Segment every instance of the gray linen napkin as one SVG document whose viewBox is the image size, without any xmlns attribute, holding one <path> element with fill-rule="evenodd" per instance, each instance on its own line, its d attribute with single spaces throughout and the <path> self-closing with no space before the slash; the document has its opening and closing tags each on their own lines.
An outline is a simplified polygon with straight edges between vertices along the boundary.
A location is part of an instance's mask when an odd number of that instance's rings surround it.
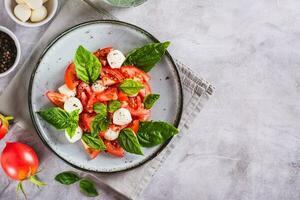
<svg viewBox="0 0 300 200">
<path fill-rule="evenodd" d="M 47 149 L 43 145 L 36 135 L 29 115 L 27 98 L 27 94 L 29 79 L 33 68 L 37 62 L 43 50 L 50 41 L 57 35 L 64 30 L 76 24 L 93 19 L 111 18 L 114 17 L 108 14 L 103 15 L 98 12 L 87 4 L 78 0 L 68 1 L 63 7 L 33 50 L 31 55 L 27 60 L 0 97 L 0 112 L 8 113 L 16 117 L 18 122 L 11 132 L 10 136 L 5 139 L 25 141 L 35 147 L 39 155 L 42 162 L 41 167 L 43 171 L 40 176 L 44 180 L 49 183 L 51 188 L 56 190 L 51 190 L 51 199 L 64 199 L 65 195 L 68 195 L 68 199 L 79 199 L 76 192 L 70 190 L 64 193 L 61 188 L 56 188 L 57 187 L 53 180 L 54 175 L 61 171 L 72 168 L 57 158 Z M 213 87 L 207 82 L 196 75 L 186 66 L 178 61 L 176 61 L 180 74 L 183 85 L 184 95 L 184 107 L 181 121 L 179 126 L 180 132 L 156 158 L 137 168 L 128 171 L 110 174 L 96 173 L 90 173 L 86 175 L 95 180 L 100 184 L 102 188 L 108 186 L 129 199 L 137 199 L 140 195 L 169 154 L 176 150 L 176 145 L 180 140 L 184 139 L 184 135 L 187 134 L 190 125 L 195 117 L 200 111 L 205 103 L 213 93 Z M 0 197 L 12 197 L 11 191 L 13 187 L 3 175 L 0 179 L 0 184 L 4 185 Z M 40 199 L 44 197 L 50 198 L 49 189 L 39 190 L 29 189 L 31 196 Z M 105 195 L 101 197 L 105 200 Z"/>
</svg>

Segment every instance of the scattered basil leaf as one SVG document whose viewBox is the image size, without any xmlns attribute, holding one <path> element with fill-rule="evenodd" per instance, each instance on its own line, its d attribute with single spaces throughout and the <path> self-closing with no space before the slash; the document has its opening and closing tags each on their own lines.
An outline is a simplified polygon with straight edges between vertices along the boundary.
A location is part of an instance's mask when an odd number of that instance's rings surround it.
<svg viewBox="0 0 300 200">
<path fill-rule="evenodd" d="M 102 103 L 98 103 L 94 104 L 93 108 L 96 113 L 101 114 L 104 116 L 108 115 L 107 114 L 107 106 Z"/>
<path fill-rule="evenodd" d="M 88 134 L 84 134 L 82 137 L 82 139 L 86 144 L 87 145 L 91 148 L 95 150 L 100 150 L 104 151 L 106 148 L 106 147 L 101 138 L 97 138 L 92 136 Z"/>
<path fill-rule="evenodd" d="M 68 185 L 72 184 L 78 181 L 79 179 L 80 181 L 80 177 L 74 172 L 67 171 L 65 172 L 60 173 L 55 176 L 55 180 L 61 183 L 61 184 Z"/>
<path fill-rule="evenodd" d="M 143 153 L 141 149 L 141 145 L 140 145 L 138 140 L 135 134 L 132 129 L 128 128 L 125 128 L 124 130 L 123 128 L 118 137 L 118 141 L 121 147 L 126 151 L 130 153 L 141 155 L 143 155 Z"/>
<path fill-rule="evenodd" d="M 80 190 L 82 193 L 89 197 L 94 197 L 99 195 L 94 185 L 90 180 L 84 179 L 79 182 Z"/>
<path fill-rule="evenodd" d="M 108 129 L 109 123 L 109 122 L 106 116 L 101 115 L 103 114 L 100 114 L 96 115 L 96 116 L 92 122 L 91 127 L 91 135 L 94 137 L 98 136 L 99 132 L 102 131 L 106 131 Z"/>
<path fill-rule="evenodd" d="M 70 120 L 69 125 L 66 129 L 67 132 L 71 139 L 74 136 L 77 128 L 78 127 L 79 115 L 80 110 L 79 109 L 74 111 L 73 111 L 69 114 L 70 116 Z"/>
<path fill-rule="evenodd" d="M 96 81 L 100 75 L 102 66 L 101 65 L 100 61 L 98 59 L 94 54 L 90 52 L 82 46 L 81 45 L 77 48 L 74 60 L 76 73 L 77 77 L 81 80 L 87 83 L 92 83 Z"/>
<path fill-rule="evenodd" d="M 166 41 L 168 42 L 158 43 L 150 43 L 140 48 L 135 49 L 130 52 L 129 52 L 123 65 L 133 65 L 137 67 L 146 72 L 148 72 L 154 67 L 156 63 L 160 61 L 166 50 L 170 44 L 170 42 Z"/>
<path fill-rule="evenodd" d="M 163 143 L 173 136 L 177 134 L 179 130 L 172 125 L 168 123 L 160 121 L 144 121 L 146 122 L 141 122 L 139 128 L 137 136 L 139 141 L 140 145 L 144 147 L 152 147 Z"/>
<path fill-rule="evenodd" d="M 121 107 L 121 102 L 117 100 L 113 100 L 109 102 L 108 107 L 108 112 L 112 112 L 111 113 L 116 111 L 117 110 Z"/>
<path fill-rule="evenodd" d="M 128 95 L 134 95 L 140 91 L 140 90 L 144 88 L 144 86 L 139 82 L 132 79 L 125 79 L 119 86 L 120 90 Z"/>
<path fill-rule="evenodd" d="M 160 97 L 160 95 L 158 94 L 150 94 L 146 96 L 144 100 L 144 107 L 147 109 L 151 109 L 152 107 L 155 103 Z"/>
<path fill-rule="evenodd" d="M 70 117 L 69 113 L 60 108 L 56 107 L 51 107 L 53 108 L 48 108 L 37 112 L 43 119 L 56 128 L 60 130 L 68 128 L 70 124 Z"/>
</svg>

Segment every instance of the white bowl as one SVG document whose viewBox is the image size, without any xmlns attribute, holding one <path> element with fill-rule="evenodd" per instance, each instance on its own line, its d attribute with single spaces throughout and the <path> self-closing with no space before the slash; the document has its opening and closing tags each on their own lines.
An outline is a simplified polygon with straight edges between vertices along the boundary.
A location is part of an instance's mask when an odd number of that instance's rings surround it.
<svg viewBox="0 0 300 200">
<path fill-rule="evenodd" d="M 5 7 L 6 11 L 12 20 L 13 20 L 17 23 L 23 26 L 30 27 L 36 27 L 41 26 L 45 24 L 51 20 L 54 16 L 57 10 L 58 6 L 58 0 L 49 0 L 45 3 L 43 4 L 46 8 L 48 13 L 46 18 L 43 20 L 39 22 L 29 22 L 31 21 L 24 22 L 20 21 L 14 14 L 13 11 L 15 7 L 17 4 L 15 0 L 4 0 Z"/>
<path fill-rule="evenodd" d="M 19 62 L 21 55 L 21 49 L 19 41 L 13 32 L 6 28 L 7 27 L 0 26 L 0 31 L 4 32 L 10 36 L 13 40 L 15 44 L 17 49 L 17 53 L 15 61 L 13 65 L 6 71 L 2 73 L 0 73 L 0 77 L 4 77 L 5 76 L 15 69 Z"/>
</svg>

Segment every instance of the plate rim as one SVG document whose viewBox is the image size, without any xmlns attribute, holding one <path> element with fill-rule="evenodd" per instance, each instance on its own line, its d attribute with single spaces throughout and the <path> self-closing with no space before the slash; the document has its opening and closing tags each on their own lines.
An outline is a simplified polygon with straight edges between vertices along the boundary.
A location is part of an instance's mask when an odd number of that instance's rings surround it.
<svg viewBox="0 0 300 200">
<path fill-rule="evenodd" d="M 41 140 L 47 148 L 51 150 L 56 156 L 69 165 L 73 167 L 82 171 L 90 172 L 103 173 L 113 173 L 131 170 L 140 166 L 150 161 L 160 154 L 165 147 L 169 144 L 173 137 L 172 137 L 163 144 L 150 156 L 144 160 L 137 163 L 131 166 L 123 168 L 114 168 L 110 170 L 105 170 L 89 169 L 81 167 L 69 161 L 65 158 L 59 155 L 48 143 L 44 138 L 40 131 L 36 121 L 35 120 L 33 108 L 31 99 L 32 93 L 33 84 L 36 72 L 43 58 L 50 48 L 64 36 L 73 31 L 81 27 L 93 24 L 117 24 L 132 28 L 140 32 L 148 37 L 155 42 L 161 42 L 147 31 L 137 26 L 127 22 L 116 20 L 107 20 L 99 19 L 97 20 L 92 20 L 80 23 L 75 25 L 68 28 L 62 32 L 57 34 L 46 46 L 39 57 L 37 62 L 34 68 L 31 73 L 29 85 L 28 90 L 28 104 L 30 116 L 31 120 L 38 135 Z M 168 51 L 166 51 L 165 56 L 167 56 L 170 61 L 172 66 L 175 71 L 176 78 L 178 83 L 179 97 L 179 104 L 175 119 L 173 124 L 177 129 L 180 122 L 182 116 L 183 108 L 183 94 L 182 83 L 177 66 Z"/>
</svg>

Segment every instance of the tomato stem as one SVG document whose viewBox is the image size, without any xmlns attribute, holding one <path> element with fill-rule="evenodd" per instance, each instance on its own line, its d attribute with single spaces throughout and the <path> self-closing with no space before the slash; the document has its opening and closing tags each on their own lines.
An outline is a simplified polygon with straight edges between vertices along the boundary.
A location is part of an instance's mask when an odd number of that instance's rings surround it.
<svg viewBox="0 0 300 200">
<path fill-rule="evenodd" d="M 30 176 L 29 179 L 29 181 L 33 183 L 34 184 L 39 187 L 47 185 L 46 184 L 46 183 L 39 181 L 36 176 L 32 175 L 34 176 Z"/>
<path fill-rule="evenodd" d="M 17 186 L 16 190 L 17 194 L 20 190 L 21 191 L 25 198 L 27 200 L 27 197 L 22 184 L 22 181 L 20 181 Z"/>
<path fill-rule="evenodd" d="M 7 116 L 4 118 L 8 121 L 13 120 L 15 118 L 12 116 Z"/>
</svg>

